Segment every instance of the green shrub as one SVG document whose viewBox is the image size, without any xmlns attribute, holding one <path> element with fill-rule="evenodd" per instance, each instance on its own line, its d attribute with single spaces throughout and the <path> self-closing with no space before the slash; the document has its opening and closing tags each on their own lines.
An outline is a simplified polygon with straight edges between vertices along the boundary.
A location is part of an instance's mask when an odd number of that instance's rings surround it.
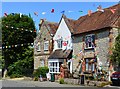
<svg viewBox="0 0 120 89">
<path fill-rule="evenodd" d="M 36 77 L 35 76 L 34 81 L 38 81 L 38 77 Z"/>
<path fill-rule="evenodd" d="M 10 74 L 10 78 L 19 78 L 24 76 L 16 73 L 11 75 Z"/>
<path fill-rule="evenodd" d="M 46 73 L 50 72 L 49 71 L 49 68 L 47 67 L 40 67 L 35 71 L 33 73 L 34 78 L 35 77 L 39 77 L 40 75 L 44 78 L 46 78 Z"/>
<path fill-rule="evenodd" d="M 65 83 L 63 78 L 60 78 L 59 81 L 60 84 L 64 84 Z"/>
<path fill-rule="evenodd" d="M 22 70 L 21 72 L 22 69 L 20 67 L 16 66 L 13 64 L 9 66 L 8 69 L 7 75 L 11 77 L 9 78 L 18 78 L 22 76 Z"/>
</svg>

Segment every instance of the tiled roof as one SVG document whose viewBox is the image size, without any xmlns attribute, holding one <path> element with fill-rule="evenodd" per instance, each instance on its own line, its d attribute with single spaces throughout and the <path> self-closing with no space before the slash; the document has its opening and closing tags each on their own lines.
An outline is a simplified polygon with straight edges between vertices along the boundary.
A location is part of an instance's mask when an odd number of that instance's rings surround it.
<svg viewBox="0 0 120 89">
<path fill-rule="evenodd" d="M 65 59 L 73 57 L 72 56 L 72 50 L 66 50 L 58 49 L 54 51 L 53 51 L 49 57 L 48 59 Z"/>
<path fill-rule="evenodd" d="M 63 16 L 72 33 L 74 34 L 78 34 L 88 32 L 97 30 L 108 27 L 120 27 L 120 23 L 118 26 L 118 22 L 120 21 L 120 4 L 116 4 L 118 5 L 115 5 L 111 7 L 104 9 L 104 12 L 98 11 L 95 12 L 90 15 L 91 16 L 86 15 L 81 17 L 77 20 L 72 20 L 65 17 L 67 16 Z M 116 10 L 114 14 L 109 10 L 112 9 L 116 9 Z"/>
<path fill-rule="evenodd" d="M 56 28 L 57 30 L 58 24 L 56 23 L 48 23 L 48 26 L 51 28 L 50 33 L 51 34 L 55 34 L 56 32 Z"/>
<path fill-rule="evenodd" d="M 47 20 L 42 19 L 42 24 L 38 26 L 40 26 L 41 28 L 42 25 L 46 26 L 47 30 L 51 33 L 49 34 L 53 34 L 53 36 L 56 32 L 58 25 L 58 23 L 51 22 L 45 21 Z"/>
</svg>

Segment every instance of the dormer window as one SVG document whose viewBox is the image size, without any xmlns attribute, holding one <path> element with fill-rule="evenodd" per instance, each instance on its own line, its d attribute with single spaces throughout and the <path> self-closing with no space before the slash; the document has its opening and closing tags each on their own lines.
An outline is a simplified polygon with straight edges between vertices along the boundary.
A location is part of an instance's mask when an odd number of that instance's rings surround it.
<svg viewBox="0 0 120 89">
<path fill-rule="evenodd" d="M 49 49 L 49 41 L 45 41 L 44 44 L 44 51 L 48 51 Z"/>
<path fill-rule="evenodd" d="M 85 46 L 86 50 L 88 48 L 93 48 L 95 45 L 95 35 L 93 34 L 89 34 L 91 35 L 86 35 L 85 38 Z"/>
</svg>

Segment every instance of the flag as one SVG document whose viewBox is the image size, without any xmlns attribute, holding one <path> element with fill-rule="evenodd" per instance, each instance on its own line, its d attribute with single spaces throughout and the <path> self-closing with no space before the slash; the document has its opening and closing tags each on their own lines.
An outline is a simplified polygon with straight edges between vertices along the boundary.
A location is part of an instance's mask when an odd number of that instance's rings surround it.
<svg viewBox="0 0 120 89">
<path fill-rule="evenodd" d="M 33 31 L 36 32 L 36 30 Z"/>
<path fill-rule="evenodd" d="M 116 10 L 117 9 L 110 9 L 110 11 L 114 14 Z"/>
<path fill-rule="evenodd" d="M 20 19 L 22 17 L 22 13 L 20 13 Z"/>
<path fill-rule="evenodd" d="M 97 8 L 97 11 L 105 12 L 104 11 L 101 6 L 100 4 Z"/>
<path fill-rule="evenodd" d="M 82 51 L 81 49 L 79 54 L 83 53 L 82 52 Z"/>
<path fill-rule="evenodd" d="M 23 44 L 20 45 L 23 46 Z"/>
<path fill-rule="evenodd" d="M 89 17 L 92 13 L 92 11 L 90 10 L 88 10 L 88 15 Z"/>
<path fill-rule="evenodd" d="M 7 13 L 4 13 L 4 16 L 7 17 Z"/>
<path fill-rule="evenodd" d="M 11 46 L 14 47 L 14 45 Z"/>
<path fill-rule="evenodd" d="M 70 13 L 74 11 L 68 11 Z"/>
<path fill-rule="evenodd" d="M 2 46 L 3 49 L 6 47 Z"/>
<path fill-rule="evenodd" d="M 30 44 L 33 45 L 33 43 Z"/>
<path fill-rule="evenodd" d="M 38 16 L 38 12 L 34 12 L 34 15 Z"/>
<path fill-rule="evenodd" d="M 53 10 L 52 8 L 51 13 L 54 13 L 54 9 Z"/>
<path fill-rule="evenodd" d="M 8 46 L 8 48 L 11 48 L 11 46 Z"/>
<path fill-rule="evenodd" d="M 14 46 L 17 47 L 17 45 Z"/>
<path fill-rule="evenodd" d="M 63 44 L 63 46 L 67 46 L 67 41 L 64 41 Z"/>
<path fill-rule="evenodd" d="M 31 14 L 29 12 L 29 16 L 31 19 Z"/>
<path fill-rule="evenodd" d="M 77 11 L 81 13 L 84 11 L 79 10 L 81 11 Z"/>
<path fill-rule="evenodd" d="M 60 12 L 63 14 L 66 12 L 64 10 Z"/>
<path fill-rule="evenodd" d="M 14 13 L 10 13 L 13 15 L 14 15 Z"/>
<path fill-rule="evenodd" d="M 47 14 L 45 13 L 47 12 L 42 12 L 43 15 Z"/>
</svg>

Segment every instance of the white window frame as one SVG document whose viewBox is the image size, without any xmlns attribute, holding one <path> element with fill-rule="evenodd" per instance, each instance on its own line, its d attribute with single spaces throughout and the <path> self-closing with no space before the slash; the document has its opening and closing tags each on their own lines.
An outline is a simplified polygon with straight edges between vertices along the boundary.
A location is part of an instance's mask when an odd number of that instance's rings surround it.
<svg viewBox="0 0 120 89">
<path fill-rule="evenodd" d="M 89 65 L 89 63 L 91 59 L 85 59 L 85 70 L 86 72 L 90 72 L 95 71 L 95 63 L 90 63 Z M 86 61 L 87 60 L 89 61 Z"/>
<path fill-rule="evenodd" d="M 62 39 L 58 39 L 57 42 L 58 49 L 62 49 L 63 44 L 63 40 Z"/>
<path fill-rule="evenodd" d="M 40 62 L 40 67 L 44 67 L 45 66 L 45 62 L 44 59 L 41 59 Z"/>
<path fill-rule="evenodd" d="M 88 45 L 86 42 L 87 37 L 91 37 L 91 39 L 92 41 L 92 36 L 94 35 L 95 37 L 95 34 L 89 34 L 90 35 L 86 35 L 85 38 L 85 49 L 94 48 L 94 43 L 91 41 L 90 44 L 91 42 L 91 47 L 88 42 Z M 94 40 L 95 42 L 95 39 Z"/>
<path fill-rule="evenodd" d="M 49 49 L 49 41 L 45 41 L 44 44 L 44 51 L 48 51 Z M 47 47 L 46 48 L 46 46 L 47 46 Z"/>
<path fill-rule="evenodd" d="M 49 62 L 49 72 L 52 73 L 60 73 L 60 69 L 59 62 Z M 56 64 L 57 64 L 57 65 L 56 66 Z M 55 72 L 55 70 L 56 70 L 56 71 Z"/>
</svg>

